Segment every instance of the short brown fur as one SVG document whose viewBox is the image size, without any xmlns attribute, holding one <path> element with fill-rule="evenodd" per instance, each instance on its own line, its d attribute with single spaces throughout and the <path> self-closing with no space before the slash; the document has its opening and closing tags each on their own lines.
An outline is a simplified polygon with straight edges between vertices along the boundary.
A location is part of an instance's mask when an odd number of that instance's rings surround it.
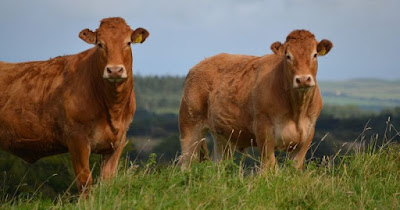
<svg viewBox="0 0 400 210">
<path fill-rule="evenodd" d="M 320 53 L 320 48 L 325 50 L 324 55 L 332 48 L 332 43 L 328 40 L 318 43 L 313 34 L 305 30 L 296 30 L 289 34 L 285 43 L 275 42 L 270 46 L 274 54 L 266 55 L 261 57 L 242 55 L 221 54 L 205 59 L 190 70 L 185 83 L 179 115 L 179 124 L 182 152 L 180 159 L 183 169 L 189 167 L 192 161 L 198 161 L 201 155 L 200 150 L 205 148 L 203 138 L 208 130 L 212 135 L 214 142 L 214 160 L 218 161 L 227 158 L 231 158 L 234 149 L 241 151 L 248 147 L 257 146 L 261 154 L 261 159 L 265 169 L 275 165 L 274 149 L 289 151 L 298 168 L 302 167 L 305 155 L 314 135 L 315 123 L 323 106 L 319 88 L 316 82 L 317 64 L 316 55 Z M 302 80 L 306 74 L 307 81 Z"/>
<path fill-rule="evenodd" d="M 89 165 L 89 159 L 90 153 L 103 154 L 103 162 L 101 172 L 103 178 L 111 177 L 115 174 L 119 158 L 126 141 L 126 132 L 133 118 L 136 106 L 135 96 L 133 88 L 132 59 L 131 49 L 126 43 L 135 32 L 125 22 L 122 18 L 108 18 L 102 20 L 99 29 L 93 32 L 88 29 L 83 30 L 78 36 L 85 41 L 94 45 L 102 41 L 105 46 L 97 46 L 77 54 L 57 57 L 46 61 L 40 61 L 20 63 L 10 63 L 0 62 L 0 147 L 30 163 L 34 162 L 43 157 L 69 152 L 71 156 L 79 190 L 82 192 L 92 181 Z M 127 70 L 128 77 L 123 81 L 116 83 L 103 79 L 102 75 L 106 65 L 110 62 L 123 65 Z"/>
</svg>

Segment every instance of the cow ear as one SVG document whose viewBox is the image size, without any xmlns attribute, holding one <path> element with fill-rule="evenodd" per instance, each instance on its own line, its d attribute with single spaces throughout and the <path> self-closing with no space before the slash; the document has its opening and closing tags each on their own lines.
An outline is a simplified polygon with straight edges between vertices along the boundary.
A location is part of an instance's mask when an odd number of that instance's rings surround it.
<svg viewBox="0 0 400 210">
<path fill-rule="evenodd" d="M 271 46 L 271 48 L 270 46 L 271 50 L 275 53 L 273 54 L 279 55 L 283 55 L 283 44 L 282 46 L 281 42 L 277 41 L 278 42 L 274 42 Z"/>
<path fill-rule="evenodd" d="M 137 28 L 137 29 L 133 31 L 131 37 L 132 43 L 143 43 L 149 35 L 149 33 L 146 29 L 142 28 Z"/>
<path fill-rule="evenodd" d="M 88 29 L 86 29 L 82 30 L 79 34 L 79 37 L 84 41 L 90 44 L 96 44 L 96 32 L 94 32 Z"/>
<path fill-rule="evenodd" d="M 328 53 L 331 49 L 333 46 L 332 42 L 326 39 L 324 39 L 320 41 L 317 46 L 317 51 L 319 56 L 323 56 L 327 54 L 328 54 Z"/>
</svg>

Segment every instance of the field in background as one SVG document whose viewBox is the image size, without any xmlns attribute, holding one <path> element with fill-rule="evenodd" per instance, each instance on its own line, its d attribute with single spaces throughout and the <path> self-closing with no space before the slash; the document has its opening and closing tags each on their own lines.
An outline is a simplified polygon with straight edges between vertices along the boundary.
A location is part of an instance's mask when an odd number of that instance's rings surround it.
<svg viewBox="0 0 400 210">
<path fill-rule="evenodd" d="M 378 111 L 384 108 L 388 108 L 393 107 L 400 106 L 400 80 L 396 80 L 390 81 L 386 80 L 366 79 L 356 79 L 358 80 L 334 81 L 336 82 L 323 81 L 319 82 L 319 83 L 323 97 L 324 104 L 329 105 L 354 105 L 359 107 L 365 110 L 374 110 Z"/>
</svg>

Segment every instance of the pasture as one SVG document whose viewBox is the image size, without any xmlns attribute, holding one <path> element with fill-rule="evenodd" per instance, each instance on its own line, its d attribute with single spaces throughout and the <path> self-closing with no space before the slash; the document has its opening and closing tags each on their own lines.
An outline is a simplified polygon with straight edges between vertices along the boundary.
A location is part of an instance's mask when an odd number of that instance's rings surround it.
<svg viewBox="0 0 400 210">
<path fill-rule="evenodd" d="M 80 199 L 75 195 L 63 194 L 53 199 L 43 199 L 40 193 L 26 195 L 15 197 L 2 197 L 0 208 L 8 209 L 171 209 L 288 209 L 396 209 L 400 204 L 400 147 L 387 144 L 382 147 L 370 147 L 363 151 L 358 151 L 345 155 L 340 155 L 320 160 L 307 161 L 304 172 L 300 172 L 293 167 L 290 162 L 284 160 L 280 165 L 279 169 L 260 174 L 256 167 L 243 164 L 243 161 L 235 162 L 228 161 L 218 165 L 207 162 L 195 165 L 190 172 L 182 172 L 176 165 L 162 166 L 158 165 L 156 156 L 152 155 L 144 165 L 139 167 L 133 163 L 126 162 L 120 169 L 117 178 L 112 181 L 96 184 L 87 200 Z"/>
</svg>

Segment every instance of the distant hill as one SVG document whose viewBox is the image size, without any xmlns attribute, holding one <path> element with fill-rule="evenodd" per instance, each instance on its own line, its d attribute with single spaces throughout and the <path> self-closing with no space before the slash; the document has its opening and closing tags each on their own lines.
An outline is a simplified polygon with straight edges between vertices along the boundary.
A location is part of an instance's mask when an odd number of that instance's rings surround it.
<svg viewBox="0 0 400 210">
<path fill-rule="evenodd" d="M 352 80 L 340 81 L 319 81 L 323 98 L 324 105 L 353 105 L 365 110 L 371 110 L 378 111 L 384 108 L 392 108 L 400 105 L 400 80 L 357 79 Z M 135 91 L 137 98 L 137 103 L 138 109 L 159 113 L 178 113 L 182 91 L 184 85 L 185 77 L 173 76 L 135 76 Z"/>
<path fill-rule="evenodd" d="M 324 104 L 333 105 L 354 105 L 358 106 L 363 109 L 370 110 L 380 110 L 383 108 L 389 108 L 393 107 L 400 106 L 400 80 L 390 80 L 368 79 L 353 79 L 355 80 L 335 81 L 319 81 L 319 83 L 323 97 Z"/>
</svg>

